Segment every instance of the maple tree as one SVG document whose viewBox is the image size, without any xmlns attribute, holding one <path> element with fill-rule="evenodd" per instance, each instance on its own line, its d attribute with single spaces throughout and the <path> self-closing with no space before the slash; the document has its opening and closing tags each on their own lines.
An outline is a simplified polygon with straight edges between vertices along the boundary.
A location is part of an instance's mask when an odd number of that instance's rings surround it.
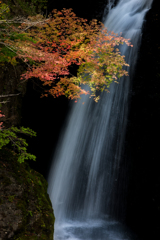
<svg viewBox="0 0 160 240">
<path fill-rule="evenodd" d="M 123 67 L 128 65 L 125 61 L 124 56 L 122 56 L 117 46 L 124 43 L 130 45 L 129 41 L 118 35 L 108 31 L 102 23 L 93 20 L 89 23 L 84 19 L 77 17 L 72 11 L 72 9 L 64 9 L 61 11 L 54 10 L 51 17 L 45 19 L 42 15 L 38 15 L 26 18 L 16 18 L 9 20 L 4 19 L 4 12 L 9 11 L 8 6 L 1 3 L 0 10 L 1 15 L 0 23 L 2 27 L 0 31 L 1 38 L 0 47 L 0 61 L 8 61 L 16 65 L 16 58 L 21 58 L 28 66 L 28 71 L 22 75 L 22 79 L 27 80 L 34 77 L 39 78 L 47 88 L 43 96 L 47 96 L 50 94 L 55 97 L 64 95 L 70 99 L 79 99 L 81 95 L 90 93 L 82 88 L 83 85 L 89 85 L 91 92 L 91 96 L 93 96 L 95 101 L 98 101 L 100 95 L 96 96 L 97 90 L 103 91 L 104 90 L 108 91 L 108 89 L 111 83 L 124 75 L 127 75 L 127 71 Z M 73 65 L 78 66 L 78 71 L 75 77 L 70 70 Z"/>
<path fill-rule="evenodd" d="M 131 46 L 130 41 L 112 32 L 108 32 L 104 25 L 102 23 L 98 23 L 97 20 L 93 20 L 89 23 L 84 19 L 77 17 L 72 11 L 72 9 L 64 9 L 61 11 L 54 10 L 46 23 L 41 24 L 41 23 L 28 30 L 28 36 L 32 37 L 36 42 L 35 43 L 27 42 L 22 44 L 20 41 L 16 44 L 22 51 L 21 57 L 25 58 L 26 62 L 32 59 L 32 63 L 27 72 L 22 75 L 22 79 L 39 78 L 43 83 L 43 85 L 49 87 L 42 96 L 48 96 L 49 93 L 54 97 L 64 95 L 70 99 L 74 99 L 77 100 L 83 94 L 87 94 L 90 92 L 83 89 L 81 85 L 89 85 L 91 90 L 91 97 L 92 95 L 97 102 L 100 96 L 96 96 L 97 90 L 103 91 L 104 90 L 108 91 L 108 89 L 111 83 L 121 77 L 128 74 L 126 70 L 124 70 L 123 66 L 129 66 L 125 61 L 124 56 L 122 56 L 117 46 L 124 43 Z M 77 76 L 73 76 L 69 68 L 74 65 L 79 66 Z M 20 26 L 24 27 L 25 23 Z"/>
</svg>

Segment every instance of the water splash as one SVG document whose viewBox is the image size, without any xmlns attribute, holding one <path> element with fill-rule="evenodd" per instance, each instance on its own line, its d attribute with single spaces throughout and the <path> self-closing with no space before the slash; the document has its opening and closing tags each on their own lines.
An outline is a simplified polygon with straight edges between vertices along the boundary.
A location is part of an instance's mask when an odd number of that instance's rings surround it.
<svg viewBox="0 0 160 240">
<path fill-rule="evenodd" d="M 110 229 L 111 219 L 115 216 L 121 216 L 125 214 L 125 194 L 127 182 L 125 176 L 125 169 L 121 164 L 123 155 L 124 143 L 128 112 L 128 99 L 130 87 L 131 77 L 125 77 L 121 79 L 119 84 L 112 83 L 109 94 L 103 93 L 99 102 L 97 103 L 85 96 L 83 97 L 81 102 L 74 104 L 69 115 L 67 123 L 63 130 L 53 161 L 54 163 L 51 169 L 49 177 L 49 186 L 48 190 L 53 206 L 56 218 L 55 233 L 55 240 L 78 239 L 92 240 L 93 239 L 100 240 L 104 239 L 113 240 L 127 240 L 132 238 L 128 235 L 126 236 L 121 225 L 115 222 Z M 120 0 L 117 6 L 111 9 L 104 24 L 108 29 L 118 33 L 122 32 L 124 38 L 130 38 L 134 47 L 131 48 L 125 45 L 121 48 L 122 55 L 125 55 L 126 62 L 130 64 L 129 75 L 132 76 L 137 57 L 141 36 L 141 31 L 145 15 L 151 6 L 153 0 Z M 98 220 L 99 226 L 97 229 L 97 234 L 101 232 L 101 236 L 93 234 L 95 228 L 94 225 Z M 90 222 L 90 228 L 86 227 Z M 82 227 L 78 227 L 80 222 Z M 85 102 L 84 106 L 82 102 Z"/>
</svg>

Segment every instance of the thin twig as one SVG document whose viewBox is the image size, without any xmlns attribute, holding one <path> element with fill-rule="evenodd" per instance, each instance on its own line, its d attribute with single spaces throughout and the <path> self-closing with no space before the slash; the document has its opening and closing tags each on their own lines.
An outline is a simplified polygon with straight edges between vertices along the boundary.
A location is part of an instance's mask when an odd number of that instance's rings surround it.
<svg viewBox="0 0 160 240">
<path fill-rule="evenodd" d="M 10 97 L 20 95 L 22 93 L 17 93 L 19 94 L 12 94 L 4 95 L 0 95 L 0 98 Z"/>
<path fill-rule="evenodd" d="M 1 102 L 0 103 L 0 104 L 4 104 L 11 101 L 3 101 Z"/>
</svg>

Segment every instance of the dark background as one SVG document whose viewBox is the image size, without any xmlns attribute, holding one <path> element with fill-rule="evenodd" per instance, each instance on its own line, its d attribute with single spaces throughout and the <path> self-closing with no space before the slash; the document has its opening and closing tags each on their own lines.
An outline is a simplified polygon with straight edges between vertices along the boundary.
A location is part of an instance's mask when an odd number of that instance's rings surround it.
<svg viewBox="0 0 160 240">
<path fill-rule="evenodd" d="M 127 199 L 127 203 L 126 224 L 140 236 L 142 240 L 156 240 L 160 239 L 160 169 L 159 165 L 160 159 L 160 146 L 159 142 L 160 134 L 159 128 L 160 120 L 160 41 L 159 33 L 160 17 L 159 0 L 154 0 L 152 8 L 147 14 L 143 28 L 142 43 L 139 51 L 139 55 L 130 93 L 130 107 L 125 144 L 125 158 L 130 162 L 129 183 L 129 189 Z M 37 137 L 29 140 L 29 151 L 37 156 L 37 161 L 30 165 L 41 173 L 47 178 L 48 171 L 52 157 L 61 129 L 66 118 L 69 107 L 69 101 L 63 97 L 56 99 L 51 97 L 45 98 L 40 98 L 41 92 L 39 87 L 31 81 L 28 85 L 28 90 L 23 102 L 22 121 L 22 125 L 30 127 L 37 132 Z M 89 0 L 81 0 L 80 2 L 68 0 L 50 1 L 48 4 L 48 11 L 54 8 L 61 10 L 63 8 L 72 8 L 75 13 L 80 17 L 89 19 L 96 18 L 101 21 L 103 14 L 106 4 L 106 0 L 93 1 Z"/>
<path fill-rule="evenodd" d="M 160 129 L 159 125 L 160 121 L 160 44 L 160 37 L 158 33 L 160 25 L 160 14 L 159 1 L 154 0 L 152 8 L 148 13 L 143 28 L 142 42 L 137 63 L 137 66 L 135 70 L 135 75 L 132 84 L 132 88 L 130 108 L 130 112 L 128 120 L 128 124 L 126 140 L 126 153 L 131 164 L 131 170 L 129 188 L 127 221 L 143 238 L 141 239 L 160 239 L 160 169 L 159 165 L 160 159 L 159 143 Z"/>
</svg>

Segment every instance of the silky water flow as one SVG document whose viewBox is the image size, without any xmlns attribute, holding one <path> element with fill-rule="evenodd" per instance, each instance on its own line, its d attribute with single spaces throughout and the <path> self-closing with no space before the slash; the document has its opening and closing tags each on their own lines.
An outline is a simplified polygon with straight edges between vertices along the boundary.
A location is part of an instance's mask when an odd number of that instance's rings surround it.
<svg viewBox="0 0 160 240">
<path fill-rule="evenodd" d="M 87 96 L 82 97 L 80 102 L 72 104 L 67 121 L 62 131 L 61 135 L 54 157 L 48 179 L 49 185 L 48 192 L 51 199 L 56 219 L 55 226 L 54 240 L 127 240 L 136 239 L 122 224 L 115 220 L 115 215 L 121 219 L 125 213 L 125 191 L 127 184 L 127 177 L 125 177 L 125 164 L 121 164 L 124 146 L 124 142 L 128 112 L 128 99 L 130 88 L 130 83 L 137 57 L 138 50 L 141 38 L 141 32 L 144 19 L 146 12 L 150 9 L 153 0 L 119 0 L 117 6 L 111 9 L 104 23 L 108 30 L 117 33 L 122 33 L 125 38 L 130 39 L 134 47 L 132 48 L 125 45 L 121 46 L 121 52 L 125 57 L 126 62 L 130 64 L 129 73 L 130 77 L 125 77 L 120 79 L 119 84 L 115 83 L 111 84 L 110 93 L 103 93 L 98 103 L 96 103 Z M 109 9 L 113 5 L 114 1 L 109 0 Z"/>
</svg>

